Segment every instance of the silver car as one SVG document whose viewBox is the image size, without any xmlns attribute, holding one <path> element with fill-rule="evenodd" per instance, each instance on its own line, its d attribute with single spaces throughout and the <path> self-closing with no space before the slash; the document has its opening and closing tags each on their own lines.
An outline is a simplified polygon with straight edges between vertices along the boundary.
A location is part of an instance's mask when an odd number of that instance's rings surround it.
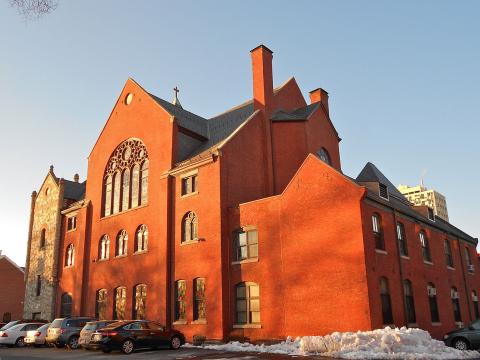
<svg viewBox="0 0 480 360">
<path fill-rule="evenodd" d="M 35 347 L 39 347 L 43 345 L 45 345 L 45 340 L 50 323 L 46 324 L 45 324 L 37 329 L 28 331 L 26 337 L 25 335 L 24 341 L 26 345 L 34 345 Z"/>
<path fill-rule="evenodd" d="M 90 350 L 89 344 L 91 339 L 92 334 L 97 330 L 102 328 L 116 321 L 106 320 L 102 320 L 100 321 L 95 321 L 87 322 L 86 325 L 82 328 L 78 342 L 78 345 L 87 350 Z"/>
</svg>

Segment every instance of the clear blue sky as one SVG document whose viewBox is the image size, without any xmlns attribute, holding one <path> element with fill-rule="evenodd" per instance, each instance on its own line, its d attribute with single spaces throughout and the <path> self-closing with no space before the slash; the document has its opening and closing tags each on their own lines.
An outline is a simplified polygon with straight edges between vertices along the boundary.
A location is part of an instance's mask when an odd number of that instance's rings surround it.
<svg viewBox="0 0 480 360">
<path fill-rule="evenodd" d="M 395 183 L 417 184 L 423 169 L 427 170 L 425 183 L 446 195 L 452 223 L 476 237 L 480 235 L 479 189 L 480 131 L 480 3 L 475 1 L 249 1 L 81 1 L 59 0 L 57 11 L 38 20 L 26 22 L 4 0 L 0 0 L 0 32 L 2 36 L 0 63 L 0 149 L 3 156 L 3 170 L 0 179 L 0 249 L 19 264 L 25 264 L 30 194 L 40 186 L 52 163 L 58 176 L 71 179 L 76 172 L 85 180 L 88 155 L 126 79 L 132 77 L 150 92 L 170 100 L 173 86 L 179 85 L 182 106 L 205 117 L 217 113 L 252 97 L 249 50 L 262 42 L 274 51 L 274 82 L 277 86 L 293 74 L 307 97 L 310 90 L 320 86 L 329 91 L 332 119 L 343 140 L 341 144 L 343 171 L 355 177 L 368 160 L 374 163 Z"/>
</svg>

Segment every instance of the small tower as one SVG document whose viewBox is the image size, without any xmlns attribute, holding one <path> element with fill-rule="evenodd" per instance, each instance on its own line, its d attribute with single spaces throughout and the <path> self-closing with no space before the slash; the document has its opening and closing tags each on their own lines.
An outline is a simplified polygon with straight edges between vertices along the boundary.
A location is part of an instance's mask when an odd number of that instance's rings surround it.
<svg viewBox="0 0 480 360">
<path fill-rule="evenodd" d="M 180 91 L 177 86 L 173 89 L 174 93 L 174 99 L 172 100 L 172 104 L 178 107 L 182 108 L 182 106 L 178 98 L 178 92 Z"/>
</svg>

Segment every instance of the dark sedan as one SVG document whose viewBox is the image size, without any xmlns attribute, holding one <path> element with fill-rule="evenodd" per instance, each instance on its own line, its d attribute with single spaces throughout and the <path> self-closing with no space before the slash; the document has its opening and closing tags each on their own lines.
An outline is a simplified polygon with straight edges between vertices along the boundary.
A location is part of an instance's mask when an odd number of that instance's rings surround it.
<svg viewBox="0 0 480 360">
<path fill-rule="evenodd" d="M 137 349 L 166 348 L 177 349 L 186 342 L 183 334 L 174 330 L 168 330 L 163 326 L 151 321 L 143 320 L 132 320 L 128 321 L 119 321 L 111 324 L 93 333 L 89 346 L 91 349 L 101 349 L 105 354 L 114 350 L 119 350 L 125 354 L 130 354 Z"/>
<path fill-rule="evenodd" d="M 455 347 L 460 350 L 476 349 L 480 349 L 480 320 L 474 320 L 469 326 L 449 332 L 444 337 L 444 341 L 447 346 Z"/>
</svg>

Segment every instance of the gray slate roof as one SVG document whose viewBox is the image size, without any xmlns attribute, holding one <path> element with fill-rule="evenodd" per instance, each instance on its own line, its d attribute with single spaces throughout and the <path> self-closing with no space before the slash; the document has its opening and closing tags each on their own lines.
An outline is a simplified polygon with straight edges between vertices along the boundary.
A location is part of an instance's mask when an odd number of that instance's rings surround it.
<svg viewBox="0 0 480 360">
<path fill-rule="evenodd" d="M 354 181 L 360 184 L 363 182 L 379 182 L 386 185 L 389 193 L 389 201 L 382 198 L 376 193 L 368 189 L 367 198 L 392 208 L 403 214 L 436 228 L 455 237 L 462 239 L 475 245 L 478 243 L 478 239 L 472 237 L 448 222 L 436 216 L 434 222 L 429 219 L 419 212 L 413 209 L 408 201 L 375 165 L 369 162 Z"/>
<path fill-rule="evenodd" d="M 320 106 L 320 103 L 315 103 L 306 106 L 302 108 L 297 109 L 291 112 L 288 112 L 283 110 L 279 110 L 272 116 L 271 121 L 303 121 L 307 120 L 312 113 Z"/>
<path fill-rule="evenodd" d="M 64 180 L 64 198 L 78 201 L 79 200 L 84 199 L 85 195 L 86 181 L 82 183 L 79 183 L 68 180 Z"/>
</svg>

